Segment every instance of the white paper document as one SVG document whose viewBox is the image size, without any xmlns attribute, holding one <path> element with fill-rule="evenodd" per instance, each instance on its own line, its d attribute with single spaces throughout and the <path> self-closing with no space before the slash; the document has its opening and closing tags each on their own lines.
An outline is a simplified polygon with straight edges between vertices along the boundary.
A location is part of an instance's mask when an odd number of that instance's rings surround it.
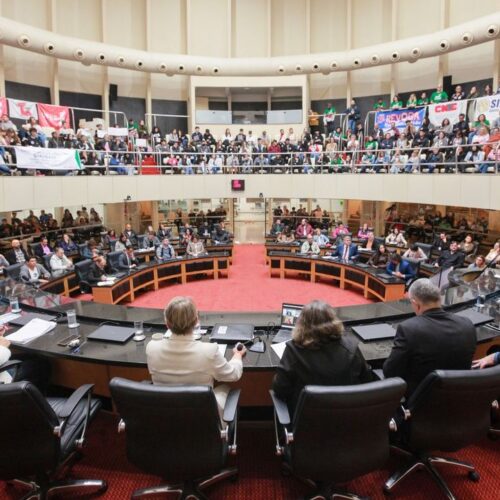
<svg viewBox="0 0 500 500">
<path fill-rule="evenodd" d="M 9 340 L 14 343 L 21 344 L 25 344 L 47 333 L 55 328 L 56 324 L 55 322 L 48 321 L 38 318 L 34 318 L 21 328 L 15 332 L 5 337 Z"/>
<path fill-rule="evenodd" d="M 218 350 L 222 356 L 225 356 L 225 353 L 227 348 L 227 344 L 218 344 Z"/>
<path fill-rule="evenodd" d="M 279 358 L 280 359 L 282 358 L 284 351 L 286 347 L 287 341 L 283 342 L 277 343 L 276 344 L 272 344 L 271 347 Z"/>
<path fill-rule="evenodd" d="M 10 312 L 2 315 L 0 315 L 0 325 L 2 325 L 6 324 L 11 321 L 17 319 L 22 315 L 19 314 Z"/>
</svg>

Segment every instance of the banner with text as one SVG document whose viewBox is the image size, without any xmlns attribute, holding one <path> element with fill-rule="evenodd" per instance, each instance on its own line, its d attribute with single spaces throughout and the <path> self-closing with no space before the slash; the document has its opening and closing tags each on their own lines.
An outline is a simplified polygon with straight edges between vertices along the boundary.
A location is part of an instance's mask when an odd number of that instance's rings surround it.
<svg viewBox="0 0 500 500">
<path fill-rule="evenodd" d="M 381 130 L 385 132 L 391 129 L 393 122 L 400 131 L 404 129 L 408 120 L 412 122 L 413 126 L 418 129 L 422 124 L 425 114 L 425 107 L 412 109 L 398 110 L 377 111 L 375 117 L 375 122 Z"/>
<path fill-rule="evenodd" d="M 61 129 L 62 122 L 65 121 L 66 123 L 66 128 L 68 128 L 70 124 L 70 117 L 69 108 L 65 106 L 59 106 L 55 105 L 43 104 L 40 103 L 36 106 L 38 107 L 39 123 L 42 127 L 51 127 L 57 130 Z"/>
<path fill-rule="evenodd" d="M 8 115 L 7 100 L 5 97 L 1 97 L 0 100 L 0 116 L 3 116 L 4 114 Z"/>
<path fill-rule="evenodd" d="M 461 113 L 466 114 L 467 106 L 467 101 L 452 101 L 448 102 L 435 104 L 429 106 L 429 120 L 433 126 L 441 126 L 443 120 L 447 118 L 451 124 L 458 122 L 459 116 Z"/>
<path fill-rule="evenodd" d="M 491 124 L 495 119 L 499 117 L 500 107 L 500 94 L 496 94 L 498 95 L 488 96 L 477 99 L 475 105 L 474 118 L 476 121 L 479 115 L 484 114 L 490 123 Z"/>
<path fill-rule="evenodd" d="M 82 167 L 78 151 L 69 149 L 58 149 L 40 148 L 28 146 L 29 147 L 15 147 L 18 168 L 45 170 L 61 170 L 63 171 L 81 169 Z"/>
<path fill-rule="evenodd" d="M 9 116 L 12 118 L 16 118 L 26 120 L 31 117 L 38 119 L 37 105 L 33 102 L 26 101 L 8 98 L 9 112 Z"/>
</svg>

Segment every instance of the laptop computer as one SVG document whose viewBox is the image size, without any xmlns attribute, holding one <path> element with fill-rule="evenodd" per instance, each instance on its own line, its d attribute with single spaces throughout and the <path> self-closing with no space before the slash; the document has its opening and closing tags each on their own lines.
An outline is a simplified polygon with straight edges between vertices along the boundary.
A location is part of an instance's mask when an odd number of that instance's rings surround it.
<svg viewBox="0 0 500 500">
<path fill-rule="evenodd" d="M 378 323 L 380 324 L 360 325 L 352 327 L 353 332 L 360 338 L 365 342 L 380 340 L 392 339 L 395 337 L 396 331 L 393 326 L 387 323 Z"/>
<path fill-rule="evenodd" d="M 113 343 L 124 344 L 134 335 L 134 327 L 125 327 L 113 325 L 106 324 L 99 327 L 93 332 L 87 336 L 87 339 L 97 341 Z"/>
<path fill-rule="evenodd" d="M 471 320 L 475 327 L 483 325 L 494 321 L 494 318 L 488 315 L 475 310 L 474 308 L 469 308 L 455 313 L 459 316 L 465 317 Z"/>
<path fill-rule="evenodd" d="M 280 329 L 274 337 L 271 343 L 278 343 L 287 341 L 292 339 L 292 331 L 296 324 L 298 318 L 304 306 L 302 305 L 283 303 L 281 313 L 281 322 Z"/>
<path fill-rule="evenodd" d="M 39 313 L 22 311 L 21 316 L 17 318 L 9 321 L 10 324 L 18 326 L 23 326 L 33 319 L 36 318 L 42 319 L 46 321 L 55 321 L 57 318 L 57 316 L 50 315 Z"/>
<path fill-rule="evenodd" d="M 254 337 L 254 326 L 250 324 L 220 324 L 218 323 L 213 326 L 210 338 L 210 342 L 218 342 L 226 344 L 234 344 L 238 342 L 245 343 L 251 341 Z"/>
</svg>

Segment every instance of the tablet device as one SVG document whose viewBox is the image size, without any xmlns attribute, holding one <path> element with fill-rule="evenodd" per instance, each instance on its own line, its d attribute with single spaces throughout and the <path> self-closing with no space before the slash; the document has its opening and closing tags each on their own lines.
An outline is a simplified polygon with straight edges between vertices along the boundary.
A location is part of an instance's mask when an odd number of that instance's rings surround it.
<svg viewBox="0 0 500 500">
<path fill-rule="evenodd" d="M 395 337 L 396 331 L 390 324 L 386 323 L 378 323 L 380 324 L 361 325 L 352 327 L 353 332 L 365 342 L 371 342 L 369 341 L 392 339 Z"/>
<path fill-rule="evenodd" d="M 88 335 L 87 339 L 89 340 L 113 343 L 124 344 L 134 335 L 134 327 L 125 327 L 113 325 L 106 324 L 99 327 L 93 332 Z"/>
<path fill-rule="evenodd" d="M 455 313 L 459 316 L 465 317 L 471 320 L 475 327 L 494 321 L 494 318 L 486 314 L 477 311 L 473 308 L 469 308 Z"/>
</svg>

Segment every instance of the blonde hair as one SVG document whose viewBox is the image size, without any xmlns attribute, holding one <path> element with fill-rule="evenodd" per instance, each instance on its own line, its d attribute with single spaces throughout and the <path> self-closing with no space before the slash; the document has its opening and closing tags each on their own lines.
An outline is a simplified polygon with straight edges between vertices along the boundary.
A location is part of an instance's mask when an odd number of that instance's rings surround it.
<svg viewBox="0 0 500 500">
<path fill-rule="evenodd" d="M 342 322 L 338 319 L 332 306 L 323 301 L 318 300 L 314 300 L 304 307 L 298 319 L 292 335 L 293 341 L 300 346 L 307 348 L 316 348 L 332 340 L 338 340 L 342 335 L 344 329 Z"/>
<path fill-rule="evenodd" d="M 191 298 L 180 296 L 175 297 L 169 302 L 164 311 L 164 317 L 168 327 L 174 334 L 182 335 L 186 335 L 192 332 L 198 321 L 198 313 L 195 305 Z"/>
</svg>

